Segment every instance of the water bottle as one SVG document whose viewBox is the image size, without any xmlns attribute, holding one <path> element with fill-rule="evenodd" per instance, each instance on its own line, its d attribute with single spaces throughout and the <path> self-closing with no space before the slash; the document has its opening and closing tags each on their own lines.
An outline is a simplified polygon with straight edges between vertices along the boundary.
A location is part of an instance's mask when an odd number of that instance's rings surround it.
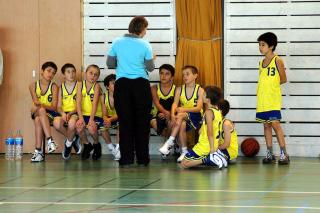
<svg viewBox="0 0 320 213">
<path fill-rule="evenodd" d="M 18 130 L 15 138 L 15 159 L 17 160 L 21 160 L 23 155 L 23 137 L 20 130 Z"/>
<path fill-rule="evenodd" d="M 9 160 L 14 160 L 14 155 L 15 149 L 14 151 L 15 144 L 14 146 L 15 142 L 15 141 L 13 137 L 12 132 L 11 132 L 6 140 L 6 159 Z"/>
</svg>

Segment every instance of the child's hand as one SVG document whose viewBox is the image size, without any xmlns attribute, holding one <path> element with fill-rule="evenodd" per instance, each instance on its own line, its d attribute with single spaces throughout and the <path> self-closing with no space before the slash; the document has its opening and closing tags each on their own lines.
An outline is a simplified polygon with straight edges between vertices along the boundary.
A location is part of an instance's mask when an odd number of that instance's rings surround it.
<svg viewBox="0 0 320 213">
<path fill-rule="evenodd" d="M 177 113 L 181 113 L 185 112 L 184 108 L 180 107 L 179 106 L 176 110 Z"/>
<path fill-rule="evenodd" d="M 63 112 L 61 115 L 63 121 L 68 122 L 67 115 L 67 114 Z"/>
<path fill-rule="evenodd" d="M 169 120 L 170 120 L 171 115 L 170 111 L 165 111 L 165 113 L 164 114 L 166 119 Z"/>
<path fill-rule="evenodd" d="M 165 114 L 163 113 L 159 113 L 158 116 L 160 119 L 166 119 Z"/>
<path fill-rule="evenodd" d="M 107 128 L 109 128 L 111 125 L 111 120 L 107 117 L 105 117 L 103 118 L 104 122 L 104 126 Z"/>
<path fill-rule="evenodd" d="M 157 57 L 155 53 L 153 53 L 153 59 L 154 61 Z"/>
<path fill-rule="evenodd" d="M 93 128 L 96 128 L 96 124 L 94 120 L 90 118 L 88 123 L 88 127 L 89 126 Z"/>
<path fill-rule="evenodd" d="M 79 119 L 76 123 L 76 128 L 79 129 L 83 129 L 85 127 L 85 123 L 83 119 L 84 118 L 79 118 Z"/>
<path fill-rule="evenodd" d="M 41 104 L 39 100 L 35 100 L 34 102 L 33 100 L 34 105 L 37 107 L 41 107 Z"/>
</svg>

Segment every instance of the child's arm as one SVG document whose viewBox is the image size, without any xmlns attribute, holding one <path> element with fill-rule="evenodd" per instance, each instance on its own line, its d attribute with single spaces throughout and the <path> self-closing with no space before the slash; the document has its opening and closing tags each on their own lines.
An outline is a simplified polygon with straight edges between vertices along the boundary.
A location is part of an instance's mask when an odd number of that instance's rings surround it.
<svg viewBox="0 0 320 213">
<path fill-rule="evenodd" d="M 277 58 L 276 59 L 276 65 L 278 69 L 280 77 L 280 84 L 283 84 L 287 82 L 287 79 L 285 69 L 284 64 L 282 60 L 283 59 Z"/>
<path fill-rule="evenodd" d="M 163 113 L 168 118 L 170 118 L 170 112 L 165 109 L 164 108 L 161 104 L 160 105 L 159 98 L 157 92 L 157 86 L 155 85 L 151 87 L 151 90 L 153 102 L 157 108 L 159 112 Z"/>
<path fill-rule="evenodd" d="M 94 117 L 96 113 L 99 102 L 100 96 L 100 85 L 96 83 L 95 86 L 94 91 L 94 95 L 92 105 L 92 110 L 90 116 L 89 122 L 92 121 L 90 122 L 94 122 Z"/>
<path fill-rule="evenodd" d="M 218 146 L 220 147 L 217 147 L 221 150 L 228 148 L 230 146 L 231 136 L 231 132 L 233 129 L 233 125 L 231 121 L 229 120 L 225 120 L 224 124 L 223 122 L 224 139 L 224 143 Z"/>
<path fill-rule="evenodd" d="M 77 93 L 76 100 L 76 104 L 77 108 L 76 106 L 78 117 L 79 115 L 79 120 L 83 120 L 82 109 L 82 90 L 83 82 L 79 82 L 78 84 Z"/>
<path fill-rule="evenodd" d="M 177 87 L 179 88 L 176 88 L 174 97 L 174 101 L 171 108 L 171 119 L 174 119 L 175 118 L 176 110 L 178 106 L 180 98 L 181 91 L 181 87 Z"/>
<path fill-rule="evenodd" d="M 110 127 L 111 123 L 109 121 L 107 110 L 105 103 L 105 95 L 107 94 L 102 94 L 101 96 L 100 94 L 100 99 L 102 106 L 102 112 L 103 116 L 104 124 L 106 127 Z"/>
<path fill-rule="evenodd" d="M 58 96 L 57 112 L 59 113 L 64 121 L 67 121 L 66 114 L 62 109 L 62 89 L 59 89 Z"/>
<path fill-rule="evenodd" d="M 210 148 L 210 153 L 214 153 L 215 152 L 214 143 L 213 127 L 212 122 L 214 119 L 214 115 L 212 111 L 213 110 L 206 110 L 205 113 L 205 119 L 207 126 L 207 135 L 209 140 Z"/>
<path fill-rule="evenodd" d="M 36 107 L 40 107 L 41 103 L 39 101 L 35 91 L 35 82 L 34 82 L 30 84 L 29 87 L 29 91 L 33 102 Z"/>
<path fill-rule="evenodd" d="M 202 97 L 204 92 L 203 88 L 200 87 L 198 91 L 198 97 L 199 97 L 197 102 L 197 106 L 196 107 L 188 108 L 178 107 L 180 108 L 176 111 L 181 112 L 191 112 L 196 113 L 200 112 L 203 107 L 203 101 Z"/>
</svg>

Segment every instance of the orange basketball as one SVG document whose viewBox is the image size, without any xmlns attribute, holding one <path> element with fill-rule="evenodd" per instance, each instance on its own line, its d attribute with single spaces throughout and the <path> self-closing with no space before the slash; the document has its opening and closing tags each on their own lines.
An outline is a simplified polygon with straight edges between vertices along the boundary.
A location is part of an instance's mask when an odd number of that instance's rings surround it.
<svg viewBox="0 0 320 213">
<path fill-rule="evenodd" d="M 253 157 L 259 152 L 260 148 L 260 146 L 258 142 L 255 138 L 248 138 L 244 140 L 241 145 L 241 150 L 244 155 L 244 156 L 249 157 Z"/>
</svg>

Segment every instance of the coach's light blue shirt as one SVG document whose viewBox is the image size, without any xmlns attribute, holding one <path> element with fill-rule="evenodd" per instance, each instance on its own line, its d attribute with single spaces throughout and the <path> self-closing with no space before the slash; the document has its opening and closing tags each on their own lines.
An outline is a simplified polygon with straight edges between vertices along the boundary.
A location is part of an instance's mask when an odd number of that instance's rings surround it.
<svg viewBox="0 0 320 213">
<path fill-rule="evenodd" d="M 116 59 L 116 65 L 115 63 L 116 71 L 116 80 L 123 77 L 131 79 L 141 78 L 149 79 L 148 75 L 148 71 L 152 71 L 154 69 L 152 49 L 150 44 L 146 41 L 139 37 L 131 34 L 125 34 L 125 35 L 114 40 L 108 53 L 108 57 L 107 64 L 109 68 L 111 68 L 108 62 L 110 57 Z M 152 62 L 153 68 L 146 67 L 146 61 Z"/>
</svg>

